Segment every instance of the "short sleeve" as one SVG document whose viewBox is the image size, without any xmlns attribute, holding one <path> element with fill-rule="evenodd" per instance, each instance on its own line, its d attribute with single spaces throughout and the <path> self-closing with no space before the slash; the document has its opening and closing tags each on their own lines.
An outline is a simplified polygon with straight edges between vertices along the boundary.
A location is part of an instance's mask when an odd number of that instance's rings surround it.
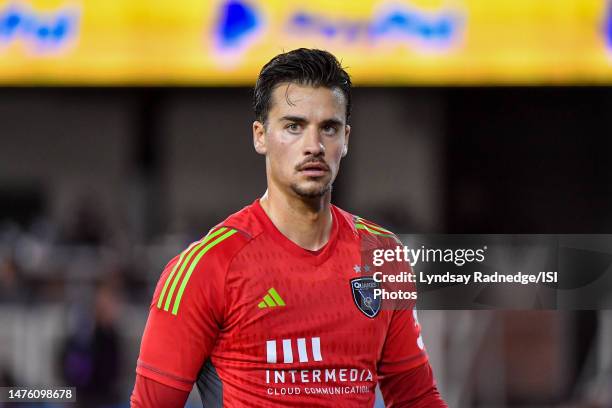
<svg viewBox="0 0 612 408">
<path fill-rule="evenodd" d="M 208 236 L 193 244 L 166 265 L 157 284 L 149 310 L 149 316 L 144 330 L 136 372 L 141 375 L 166 385 L 185 391 L 190 391 L 202 366 L 211 353 L 224 320 L 224 285 L 227 268 L 233 245 L 228 241 L 237 240 L 233 236 L 236 231 L 228 228 L 220 228 L 210 232 Z"/>
</svg>

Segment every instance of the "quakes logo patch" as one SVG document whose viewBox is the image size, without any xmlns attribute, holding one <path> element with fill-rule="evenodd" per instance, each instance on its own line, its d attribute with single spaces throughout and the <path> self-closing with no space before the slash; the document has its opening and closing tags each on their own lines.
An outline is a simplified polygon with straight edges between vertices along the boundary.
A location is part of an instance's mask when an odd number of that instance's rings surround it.
<svg viewBox="0 0 612 408">
<path fill-rule="evenodd" d="M 380 289 L 380 283 L 375 281 L 372 277 L 362 277 L 358 278 L 350 279 L 350 283 L 353 299 L 358 309 L 368 317 L 373 318 L 379 313 L 381 306 L 381 301 L 380 297 L 376 299 L 374 297 L 374 289 Z"/>
</svg>

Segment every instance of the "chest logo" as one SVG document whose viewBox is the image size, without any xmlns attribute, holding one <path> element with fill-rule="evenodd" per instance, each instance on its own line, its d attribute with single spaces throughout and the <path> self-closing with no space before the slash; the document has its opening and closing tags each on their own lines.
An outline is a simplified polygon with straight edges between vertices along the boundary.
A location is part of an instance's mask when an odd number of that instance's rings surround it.
<svg viewBox="0 0 612 408">
<path fill-rule="evenodd" d="M 358 278 L 350 279 L 350 283 L 353 299 L 357 308 L 369 318 L 374 318 L 379 313 L 381 306 L 381 298 L 374 298 L 374 289 L 380 289 L 380 283 L 375 281 L 372 277 L 362 277 Z"/>
<path fill-rule="evenodd" d="M 272 286 L 268 291 L 263 298 L 263 300 L 258 304 L 258 308 L 263 309 L 261 308 L 276 307 L 281 307 L 286 305 L 284 301 L 278 292 Z"/>
</svg>

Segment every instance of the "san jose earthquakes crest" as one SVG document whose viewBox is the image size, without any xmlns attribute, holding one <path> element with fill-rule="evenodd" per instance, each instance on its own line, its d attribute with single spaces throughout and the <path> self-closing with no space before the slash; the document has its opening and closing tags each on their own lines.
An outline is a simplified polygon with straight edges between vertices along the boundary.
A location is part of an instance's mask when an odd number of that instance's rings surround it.
<svg viewBox="0 0 612 408">
<path fill-rule="evenodd" d="M 378 299 L 374 297 L 374 289 L 380 289 L 380 283 L 375 281 L 372 277 L 362 277 L 358 278 L 350 279 L 350 284 L 354 301 L 358 309 L 368 317 L 373 318 L 379 313 L 381 306 L 381 299 L 379 295 Z"/>
</svg>

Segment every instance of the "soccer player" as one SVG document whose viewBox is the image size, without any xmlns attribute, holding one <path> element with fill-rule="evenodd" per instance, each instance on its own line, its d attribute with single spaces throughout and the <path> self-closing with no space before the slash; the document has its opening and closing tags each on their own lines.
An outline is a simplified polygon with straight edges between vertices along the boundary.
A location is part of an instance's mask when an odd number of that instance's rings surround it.
<svg viewBox="0 0 612 408">
<path fill-rule="evenodd" d="M 323 406 L 350 407 L 371 407 L 375 400 L 375 386 L 379 384 L 387 407 L 446 407 L 435 386 L 414 309 L 386 309 L 372 295 L 372 279 L 363 274 L 369 270 L 366 247 L 395 245 L 395 236 L 383 228 L 330 204 L 332 185 L 349 145 L 350 78 L 333 55 L 321 50 L 299 49 L 278 55 L 263 67 L 254 88 L 255 121 L 252 128 L 254 149 L 266 159 L 267 190 L 263 196 L 211 229 L 204 238 L 192 244 L 167 264 L 155 289 L 137 363 L 135 385 L 131 399 L 132 407 L 182 407 L 196 382 L 204 407 Z"/>
</svg>

